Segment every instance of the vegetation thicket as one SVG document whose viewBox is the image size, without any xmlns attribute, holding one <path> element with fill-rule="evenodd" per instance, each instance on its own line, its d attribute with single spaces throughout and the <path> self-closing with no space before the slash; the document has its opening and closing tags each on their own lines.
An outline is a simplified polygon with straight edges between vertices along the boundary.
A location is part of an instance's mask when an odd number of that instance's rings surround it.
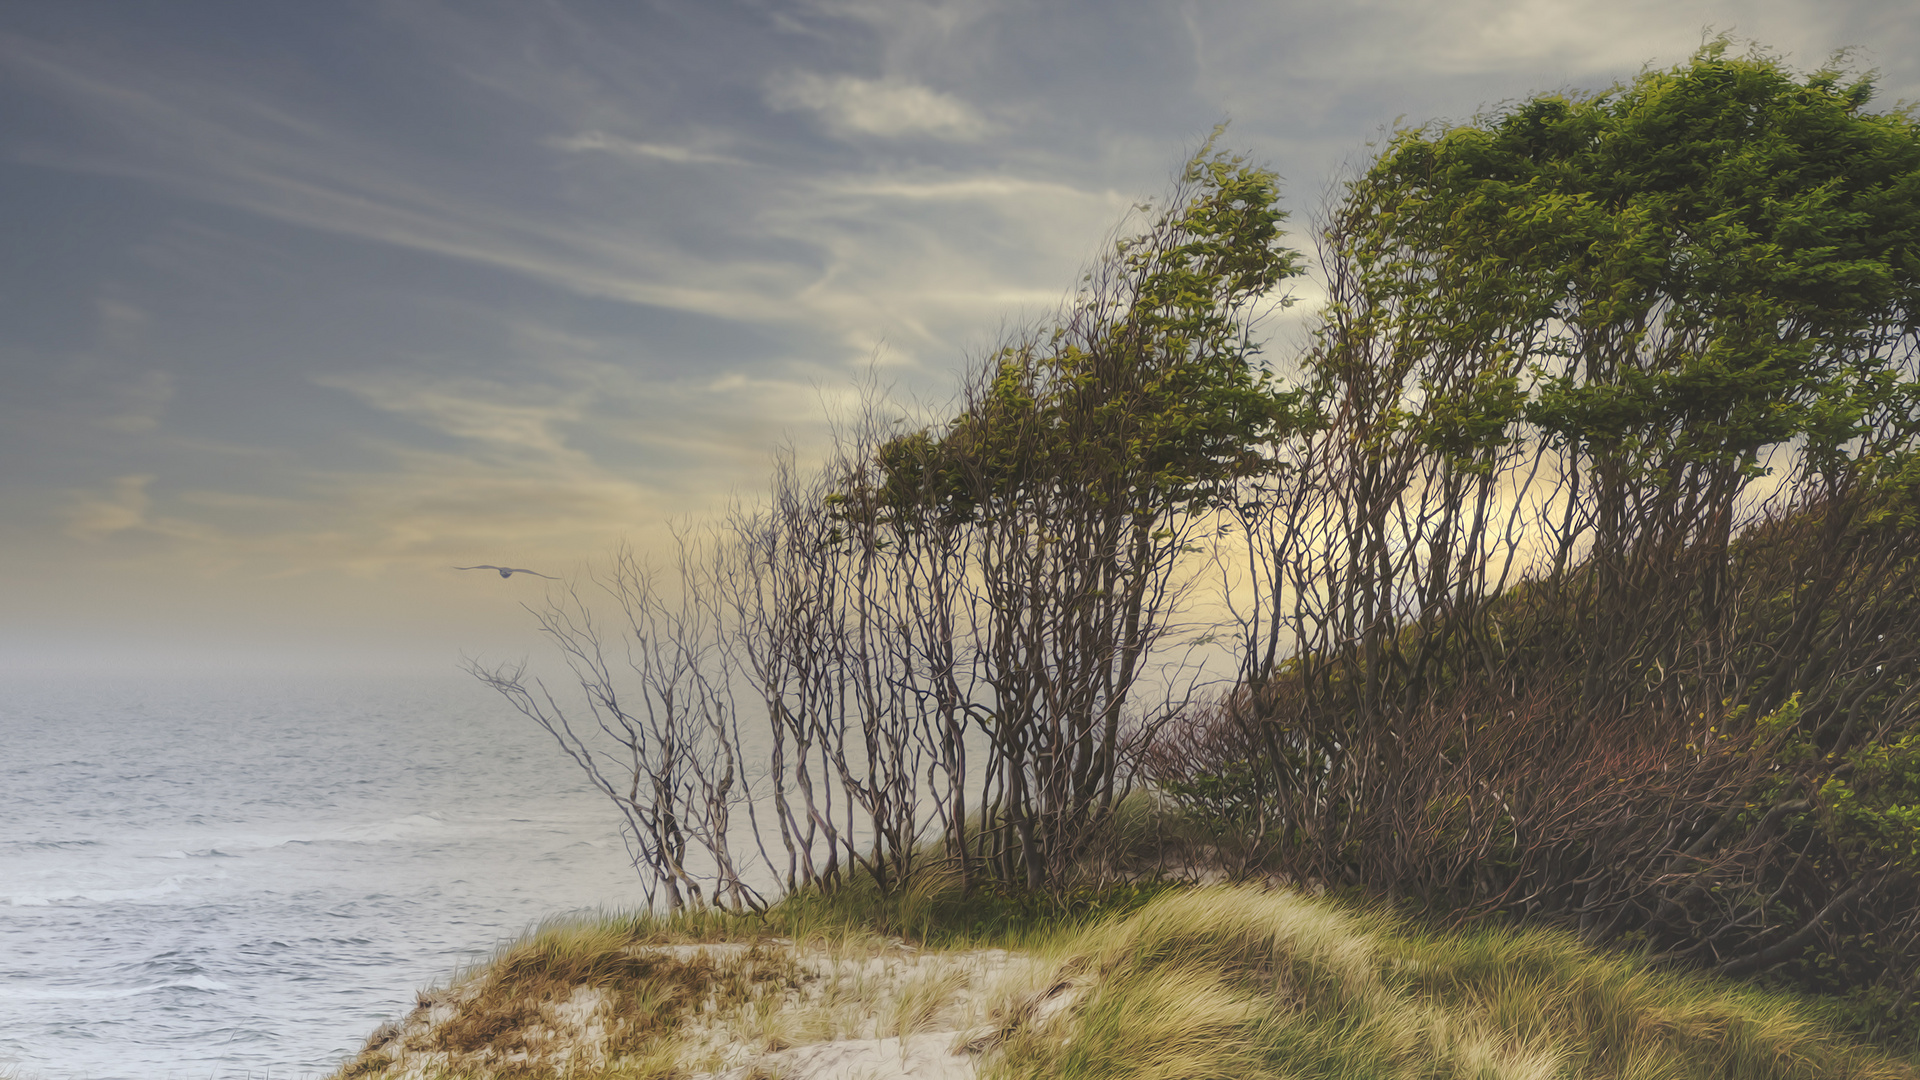
<svg viewBox="0 0 1920 1080">
<path fill-rule="evenodd" d="M 1915 1040 L 1920 969 L 1920 705 L 1919 486 L 1915 327 L 1920 315 L 1920 131 L 1909 114 L 1867 112 L 1870 84 L 1827 69 L 1800 78 L 1765 56 L 1733 57 L 1717 42 L 1686 64 L 1589 97 L 1537 96 L 1465 126 L 1399 132 L 1332 210 L 1320 242 L 1331 298 L 1305 368 L 1328 422 L 1292 448 L 1296 471 L 1252 504 L 1262 604 L 1245 620 L 1243 686 L 1214 707 L 1213 727 L 1233 744 L 1174 786 L 1261 823 L 1274 863 L 1296 877 L 1393 896 L 1449 918 L 1518 915 L 1733 976 L 1772 971 L 1805 986 L 1850 994 Z"/>
<path fill-rule="evenodd" d="M 1561 938 L 1482 928 L 1457 946 L 1524 969 L 1525 1004 L 1445 979 L 1419 991 L 1471 1003 L 1474 1019 L 1372 1006 L 1453 962 L 1403 955 L 1392 973 L 1329 982 L 1324 1027 L 1302 1029 L 1245 995 L 1250 978 L 1315 1016 L 1292 960 L 1223 958 L 1214 1018 L 1255 1061 L 1317 1061 L 1320 1075 L 1417 1075 L 1428 1019 L 1499 1075 L 1827 1075 L 1760 1021 L 1727 1021 L 1688 989 L 1668 1020 L 1596 1019 L 1598 985 L 1661 997 L 1667 966 L 1762 978 L 1843 1000 L 1846 1021 L 1886 1043 L 1920 1047 L 1920 307 L 1920 126 L 1908 111 L 1870 111 L 1872 83 L 1835 65 L 1805 74 L 1720 40 L 1682 64 L 1591 95 L 1539 95 L 1461 124 L 1397 131 L 1343 188 L 1314 234 L 1328 300 L 1284 380 L 1262 362 L 1256 326 L 1306 263 L 1284 244 L 1277 177 L 1208 142 L 1048 326 L 1013 336 L 976 366 L 948 414 L 909 422 L 876 405 L 847 424 L 819 472 L 780 459 L 767 501 L 685 534 L 667 573 L 625 553 L 602 583 L 624 612 L 618 649 L 577 590 L 540 615 L 586 691 L 584 713 L 518 669 L 475 670 L 557 738 L 622 812 L 649 895 L 669 905 L 780 915 L 825 897 L 911 898 L 937 877 L 971 904 L 1055 904 L 1142 862 L 1127 795 L 1143 786 L 1186 865 L 1375 898 L 1437 925 L 1542 925 L 1640 958 L 1602 962 Z M 1078 1009 L 1072 1049 L 1029 1046 L 1037 1075 L 1128 1075 L 1143 1051 L 1097 1049 L 1138 1035 L 1188 974 L 1112 954 Z M 1729 1047 L 1717 1065 L 1667 1067 L 1634 1033 L 1696 1030 Z M 1224 1059 L 1135 1070 L 1145 1075 L 1258 1075 Z M 1233 656 L 1231 689 L 1210 690 L 1197 639 Z M 1589 1037 L 1625 1050 L 1566 1049 Z"/>
</svg>

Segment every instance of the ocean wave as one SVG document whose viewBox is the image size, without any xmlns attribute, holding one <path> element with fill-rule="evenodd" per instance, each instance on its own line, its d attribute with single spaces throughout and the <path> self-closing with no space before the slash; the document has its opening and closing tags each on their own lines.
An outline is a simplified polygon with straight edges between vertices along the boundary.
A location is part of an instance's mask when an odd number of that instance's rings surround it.
<svg viewBox="0 0 1920 1080">
<path fill-rule="evenodd" d="M 155 884 L 141 887 L 113 889 L 75 889 L 34 893 L 17 893 L 3 898 L 6 904 L 16 907 L 34 907 L 78 901 L 97 903 L 133 902 L 156 899 L 179 892 L 183 886 L 183 876 L 173 876 Z"/>
<path fill-rule="evenodd" d="M 187 989 L 212 992 L 226 991 L 232 988 L 227 984 L 199 974 L 142 986 L 84 989 L 22 987 L 17 984 L 0 986 L 0 1000 L 28 1001 L 33 1000 L 108 1000 L 128 998 L 169 989 Z"/>
<path fill-rule="evenodd" d="M 12 840 L 8 841 L 0 841 L 0 849 L 10 849 L 18 851 L 53 850 L 71 850 L 103 846 L 103 842 L 95 840 Z"/>
<path fill-rule="evenodd" d="M 446 820 L 437 814 L 412 814 L 381 823 L 356 827 L 345 830 L 335 838 L 349 842 L 374 843 L 405 838 L 423 831 L 436 831 L 446 827 Z"/>
<path fill-rule="evenodd" d="M 446 819 L 437 813 L 407 815 L 387 820 L 351 824 L 343 823 L 310 831 L 266 832 L 215 837 L 206 848 L 178 849 L 154 857 L 178 858 L 185 857 L 243 857 L 240 853 L 252 851 L 269 851 L 290 846 L 332 844 L 374 844 L 413 838 L 423 833 L 436 832 L 449 828 Z"/>
</svg>

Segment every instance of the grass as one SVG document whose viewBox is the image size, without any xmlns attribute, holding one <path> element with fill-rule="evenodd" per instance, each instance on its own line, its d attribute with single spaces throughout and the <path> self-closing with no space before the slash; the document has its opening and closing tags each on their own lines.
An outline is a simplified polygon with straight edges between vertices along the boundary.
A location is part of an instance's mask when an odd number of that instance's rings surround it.
<svg viewBox="0 0 1920 1080">
<path fill-rule="evenodd" d="M 1147 1079 L 1313 1077 L 1696 1080 L 1917 1077 L 1916 1063 L 1853 1044 L 1817 1024 L 1795 1001 L 1705 978 L 1650 971 L 1629 960 L 1595 954 L 1558 933 L 1494 931 L 1429 935 L 1391 918 L 1275 890 L 1197 889 L 1161 897 L 1132 916 L 1093 925 L 1055 944 L 1058 976 L 1083 979 L 1090 988 L 1069 1027 L 1018 1039 L 993 1072 L 1002 1077 Z"/>
<path fill-rule="evenodd" d="M 666 1077 L 675 1072 L 669 1037 L 689 1015 L 752 1001 L 770 987 L 786 987 L 793 979 L 790 956 L 744 921 L 713 913 L 692 913 L 667 921 L 642 914 L 546 923 L 525 939 L 499 950 L 490 962 L 458 975 L 446 990 L 422 993 L 415 1015 L 423 1029 L 374 1042 L 336 1075 L 343 1080 L 382 1077 L 392 1072 L 403 1048 L 444 1064 L 448 1075 L 462 1074 L 455 1063 L 470 1062 L 485 1075 L 506 1078 L 551 1076 L 560 1071 L 612 1077 Z M 597 1020 L 599 1037 L 587 1061 L 562 1036 L 564 1027 Z M 724 947 L 688 950 L 688 945 L 725 943 Z"/>
<path fill-rule="evenodd" d="M 1920 1063 L 1851 1042 L 1828 1029 L 1798 1001 L 1703 977 L 1650 970 L 1632 960 L 1593 953 L 1561 934 L 1539 931 L 1427 932 L 1383 912 L 1271 889 L 1145 887 L 1079 895 L 1052 909 L 1028 898 L 961 894 L 937 883 L 891 898 L 856 889 L 790 898 L 761 920 L 700 912 L 666 920 L 634 915 L 544 927 L 422 1006 L 443 1020 L 410 1042 L 426 1075 L 664 1080 L 827 1038 L 883 1038 L 945 1031 L 966 1032 L 986 1080 L 1260 1080 L 1264 1078 L 1566 1080 L 1920 1080 Z M 598 1049 L 556 1056 L 541 1049 L 569 1008 L 599 1025 Z M 335 1075 L 360 1080 L 399 1075 L 392 1041 Z M 1027 959 L 991 979 L 955 960 L 1006 947 Z M 703 951 L 683 948 L 700 941 L 725 944 Z"/>
</svg>

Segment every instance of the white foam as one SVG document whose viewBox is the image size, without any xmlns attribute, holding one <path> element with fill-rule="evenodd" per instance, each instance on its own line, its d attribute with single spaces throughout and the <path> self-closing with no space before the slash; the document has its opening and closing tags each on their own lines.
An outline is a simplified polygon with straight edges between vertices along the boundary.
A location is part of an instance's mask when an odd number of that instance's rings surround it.
<svg viewBox="0 0 1920 1080">
<path fill-rule="evenodd" d="M 382 823 L 346 829 L 337 838 L 353 842 L 380 842 L 399 839 L 424 831 L 434 831 L 446 828 L 445 820 L 438 815 L 412 814 Z"/>
<path fill-rule="evenodd" d="M 171 980 L 144 986 L 94 989 L 24 988 L 17 985 L 0 986 L 0 1000 L 106 1000 L 123 999 L 167 989 L 190 989 L 215 992 L 230 990 L 229 985 L 202 975 L 195 975 L 176 980 Z"/>
<path fill-rule="evenodd" d="M 94 890 L 79 892 L 78 897 L 89 901 L 102 903 L 122 901 L 133 901 L 154 899 L 181 891 L 182 879 L 179 875 L 168 878 L 157 884 L 141 888 Z"/>
<path fill-rule="evenodd" d="M 147 886 L 128 888 L 98 889 L 71 889 L 14 894 L 5 898 L 7 904 L 16 907 L 36 907 L 65 902 L 80 901 L 97 903 L 134 902 L 158 899 L 181 891 L 185 877 L 176 875 Z M 226 876 L 222 873 L 199 876 L 202 879 Z"/>
</svg>

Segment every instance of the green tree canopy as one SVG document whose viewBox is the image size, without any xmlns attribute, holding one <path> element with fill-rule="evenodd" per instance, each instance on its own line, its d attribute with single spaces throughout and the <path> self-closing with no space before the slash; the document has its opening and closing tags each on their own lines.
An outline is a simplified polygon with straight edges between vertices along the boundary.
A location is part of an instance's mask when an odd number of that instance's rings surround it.
<svg viewBox="0 0 1920 1080">
<path fill-rule="evenodd" d="M 1482 350 L 1525 353 L 1538 376 L 1524 413 L 1549 434 L 1575 448 L 1612 447 L 1656 471 L 1713 460 L 1750 468 L 1765 446 L 1803 438 L 1814 452 L 1836 448 L 1863 434 L 1859 421 L 1890 389 L 1879 376 L 1920 311 L 1920 131 L 1909 111 L 1870 113 L 1871 77 L 1849 77 L 1835 64 L 1801 76 L 1766 54 L 1732 56 L 1720 39 L 1681 65 L 1593 95 L 1540 95 L 1458 127 L 1402 131 L 1349 191 L 1337 232 L 1342 249 L 1377 296 L 1397 298 L 1408 318 L 1425 317 L 1422 338 L 1468 337 Z"/>
<path fill-rule="evenodd" d="M 1278 284 L 1303 270 L 1300 253 L 1283 244 L 1278 177 L 1236 155 L 1215 151 L 1212 139 L 1186 164 L 1175 191 L 1144 232 L 1124 238 L 1087 274 L 1081 291 L 1052 330 L 1007 345 L 990 357 L 964 411 L 942 431 L 907 435 L 884 448 L 879 457 L 892 507 L 937 505 L 947 520 L 967 520 L 990 506 L 1031 498 L 1044 488 L 1072 488 L 1150 517 L 1220 498 L 1233 480 L 1259 472 L 1268 462 L 1262 448 L 1313 419 L 1312 409 L 1301 391 L 1280 389 L 1260 366 L 1251 325 L 1260 305 L 1291 302 L 1273 295 Z"/>
</svg>

